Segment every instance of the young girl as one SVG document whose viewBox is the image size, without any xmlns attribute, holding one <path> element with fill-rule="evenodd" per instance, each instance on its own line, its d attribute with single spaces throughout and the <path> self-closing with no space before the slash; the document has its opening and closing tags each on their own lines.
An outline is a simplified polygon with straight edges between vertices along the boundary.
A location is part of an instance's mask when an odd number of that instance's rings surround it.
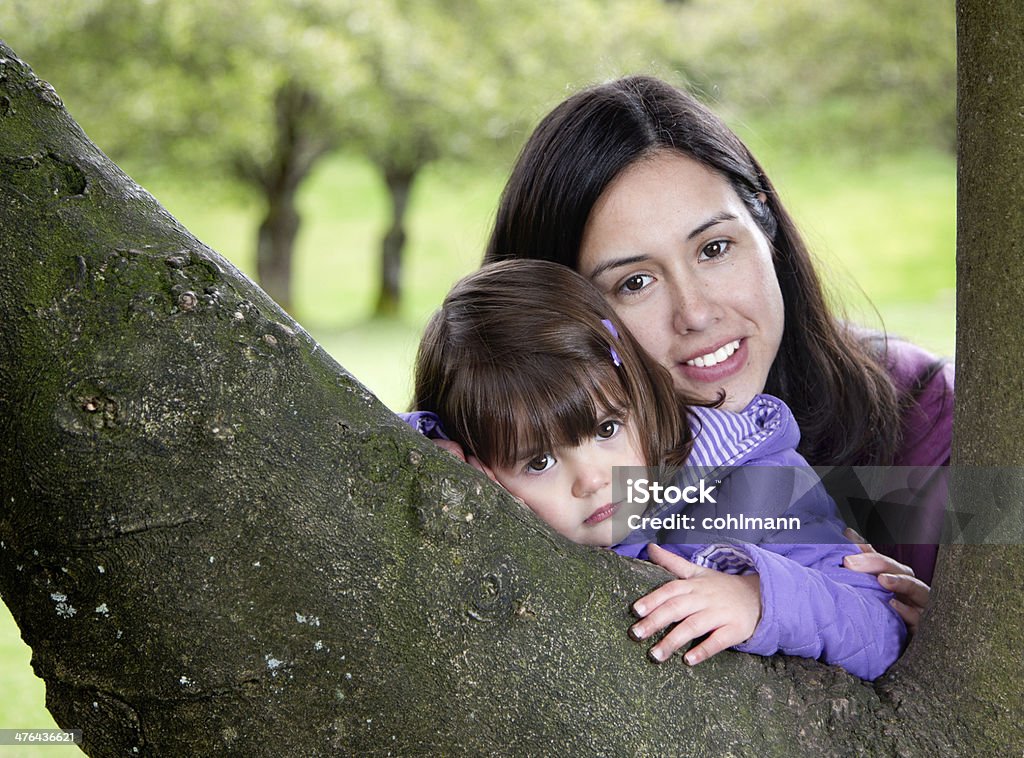
<svg viewBox="0 0 1024 758">
<path fill-rule="evenodd" d="M 687 652 L 686 661 L 692 665 L 728 647 L 765 656 L 779 652 L 833 662 L 865 680 L 877 678 L 900 655 L 906 629 L 875 578 L 842 568 L 843 558 L 859 551 L 842 537 L 844 526 L 822 487 L 794 484 L 793 472 L 813 473 L 795 449 L 800 435 L 788 407 L 774 397 L 760 394 L 739 413 L 684 403 L 667 372 L 644 352 L 591 284 L 567 267 L 537 260 L 510 260 L 486 266 L 457 283 L 426 328 L 416 360 L 414 410 L 405 420 L 425 433 L 443 434 L 461 445 L 472 460 L 558 532 L 578 543 L 609 547 L 623 555 L 652 559 L 680 576 L 641 599 L 633 607 L 642 618 L 630 631 L 641 640 L 672 624 L 678 624 L 650 651 L 655 660 L 664 660 L 685 643 L 707 634 L 707 638 Z M 727 541 L 689 545 L 681 529 L 672 535 L 630 531 L 642 515 L 620 494 L 612 496 L 612 467 L 655 467 L 681 485 L 687 476 L 715 483 L 710 502 L 664 508 L 656 516 L 740 513 L 756 500 L 759 514 L 800 515 L 801 541 L 812 535 L 816 544 L 777 543 L 781 534 L 762 530 L 749 542 Z M 780 486 L 761 487 L 764 478 L 744 476 L 751 464 L 780 472 Z M 664 550 L 647 542 L 668 542 Z"/>
</svg>

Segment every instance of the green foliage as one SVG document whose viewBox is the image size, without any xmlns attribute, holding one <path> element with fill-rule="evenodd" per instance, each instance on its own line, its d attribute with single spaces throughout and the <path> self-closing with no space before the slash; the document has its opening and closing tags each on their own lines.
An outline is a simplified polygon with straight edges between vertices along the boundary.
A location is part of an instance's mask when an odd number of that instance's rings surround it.
<svg viewBox="0 0 1024 758">
<path fill-rule="evenodd" d="M 273 94 L 290 81 L 316 94 L 324 108 L 312 127 L 381 164 L 418 165 L 438 157 L 506 157 L 525 129 L 570 86 L 647 67 L 670 47 L 668 11 L 658 0 L 567 0 L 559 4 L 460 0 L 456 2 L 409 2 L 405 0 L 241 0 L 227 4 L 200 0 L 85 0 L 70 5 L 61 0 L 12 0 L 0 8 L 0 25 L 9 43 L 55 86 L 85 130 L 114 158 L 153 168 L 189 169 L 204 181 L 219 179 L 241 154 L 263 163 L 273 149 Z"/>
<path fill-rule="evenodd" d="M 794 150 L 851 150 L 863 157 L 882 152 L 927 146 L 952 152 L 955 146 L 956 37 L 954 3 L 948 0 L 800 0 L 754 4 L 746 0 L 692 0 L 682 14 L 682 48 L 706 95 L 741 118 L 755 118 L 768 132 L 770 141 L 788 145 Z"/>
<path fill-rule="evenodd" d="M 57 0 L 14 0 L 0 11 L 0 21 L 8 41 L 38 74 L 52 83 L 83 128 L 115 161 L 128 159 L 148 171 L 170 168 L 190 171 L 201 181 L 221 180 L 242 155 L 262 164 L 274 150 L 274 93 L 287 82 L 297 80 L 329 99 L 339 100 L 353 91 L 350 59 L 342 38 L 321 33 L 323 29 L 307 24 L 316 2 L 275 3 L 271 0 L 242 0 L 230 3 L 212 3 L 207 0 L 99 0 L 70 4 Z M 316 129 L 329 130 L 330 121 L 322 118 Z"/>
</svg>

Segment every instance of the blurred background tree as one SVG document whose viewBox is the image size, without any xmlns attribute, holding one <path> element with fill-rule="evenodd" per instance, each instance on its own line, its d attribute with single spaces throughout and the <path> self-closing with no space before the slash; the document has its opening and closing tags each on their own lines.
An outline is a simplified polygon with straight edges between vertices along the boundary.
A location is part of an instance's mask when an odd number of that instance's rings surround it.
<svg viewBox="0 0 1024 758">
<path fill-rule="evenodd" d="M 290 310 L 293 252 L 300 225 L 296 194 L 322 157 L 340 148 L 366 157 L 379 173 L 390 198 L 391 219 L 381 242 L 379 291 L 374 315 L 391 317 L 399 312 L 402 253 L 406 243 L 405 217 L 415 179 L 426 165 L 438 160 L 492 160 L 532 123 L 538 93 L 560 94 L 568 82 L 585 81 L 611 55 L 643 65 L 642 54 L 666 48 L 665 7 L 657 0 L 567 0 L 554 4 L 511 4 L 482 0 L 437 3 L 412 0 L 250 0 L 218 4 L 205 0 L 89 0 L 69 6 L 61 0 L 13 0 L 2 19 L 5 32 L 41 74 L 52 81 L 93 138 L 116 160 L 132 162 L 146 170 L 187 171 L 197 181 L 222 181 L 226 176 L 258 194 L 265 210 L 257 232 L 256 273 L 261 286 L 285 308 Z"/>
<path fill-rule="evenodd" d="M 13 0 L 2 12 L 4 32 L 42 72 L 46 70 L 70 108 L 80 114 L 85 130 L 116 160 L 127 162 L 146 175 L 173 172 L 191 184 L 226 181 L 241 184 L 261 200 L 262 216 L 257 230 L 256 271 L 262 286 L 285 308 L 291 308 L 291 262 L 300 220 L 295 205 L 296 192 L 319 160 L 341 142 L 333 111 L 360 89 L 360 70 L 346 35 L 333 34 L 325 22 L 326 4 L 311 2 L 280 3 L 269 0 L 216 3 L 205 0 L 93 0 L 71 3 L 58 0 Z"/>
<path fill-rule="evenodd" d="M 372 313 L 380 317 L 400 314 L 409 211 L 419 201 L 413 189 L 426 166 L 461 161 L 477 167 L 505 166 L 539 117 L 571 88 L 640 69 L 692 87 L 742 130 L 756 124 L 753 141 L 807 152 L 845 150 L 861 158 L 927 146 L 950 152 L 953 146 L 954 19 L 953 4 L 900 0 L 790 0 L 786 2 L 618 0 L 503 3 L 492 0 L 315 0 L 214 2 L 203 0 L 10 0 L 0 10 L 0 27 L 10 43 L 56 88 L 93 139 L 147 186 L 168 177 L 183 191 L 219 194 L 241 186 L 257 244 L 240 262 L 281 305 L 302 317 L 293 290 L 295 251 L 301 228 L 298 196 L 324 159 L 341 154 L 370 162 L 386 195 Z M 372 271 L 373 249 L 358 249 L 360 268 Z"/>
</svg>

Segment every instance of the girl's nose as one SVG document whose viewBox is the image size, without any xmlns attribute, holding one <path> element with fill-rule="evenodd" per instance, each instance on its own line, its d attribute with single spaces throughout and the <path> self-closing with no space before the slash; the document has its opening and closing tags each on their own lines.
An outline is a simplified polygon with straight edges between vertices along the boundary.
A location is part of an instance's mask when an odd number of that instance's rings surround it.
<svg viewBox="0 0 1024 758">
<path fill-rule="evenodd" d="M 599 491 L 609 483 L 612 471 L 605 466 L 589 463 L 581 465 L 577 471 L 573 486 L 573 496 L 580 498 L 586 497 Z"/>
</svg>

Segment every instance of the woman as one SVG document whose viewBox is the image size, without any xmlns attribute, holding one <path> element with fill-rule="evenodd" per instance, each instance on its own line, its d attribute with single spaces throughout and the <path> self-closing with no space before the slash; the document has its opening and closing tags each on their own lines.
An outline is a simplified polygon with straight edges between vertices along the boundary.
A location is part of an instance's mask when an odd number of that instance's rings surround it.
<svg viewBox="0 0 1024 758">
<path fill-rule="evenodd" d="M 807 249 L 767 176 L 742 142 L 707 107 L 658 79 L 636 76 L 593 87 L 568 98 L 543 120 L 526 143 L 503 194 L 484 262 L 527 255 L 570 265 L 596 284 L 643 346 L 670 371 L 679 390 L 709 399 L 726 390 L 726 408 L 740 408 L 760 391 L 776 395 L 791 407 L 803 434 L 799 450 L 813 465 L 946 465 L 949 459 L 952 423 L 952 368 L 912 345 L 849 327 L 831 315 Z M 900 598 L 898 609 L 913 630 L 927 599 L 927 588 L 898 558 L 929 582 L 936 552 L 932 545 L 894 546 L 892 559 L 867 547 L 848 567 L 876 574 Z"/>
</svg>

